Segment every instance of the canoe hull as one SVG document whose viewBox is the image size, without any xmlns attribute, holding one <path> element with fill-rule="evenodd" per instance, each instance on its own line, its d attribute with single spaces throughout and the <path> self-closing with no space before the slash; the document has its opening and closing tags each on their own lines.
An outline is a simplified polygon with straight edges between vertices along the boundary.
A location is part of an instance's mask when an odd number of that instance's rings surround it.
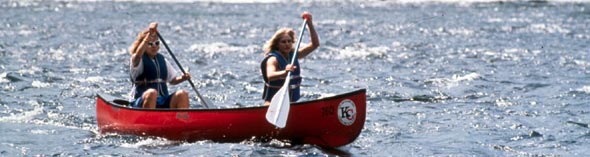
<svg viewBox="0 0 590 157">
<path fill-rule="evenodd" d="M 256 107 L 229 109 L 191 109 L 169 110 L 143 109 L 131 108 L 113 103 L 99 95 L 97 99 L 97 123 L 101 133 L 112 133 L 162 137 L 172 140 L 183 140 L 187 141 L 208 140 L 220 142 L 238 142 L 250 139 L 272 139 L 285 140 L 297 143 L 312 144 L 324 147 L 337 147 L 351 143 L 358 137 L 364 126 L 366 114 L 366 101 L 365 90 L 361 89 L 353 92 L 322 99 L 291 104 L 290 111 L 286 127 L 280 129 L 267 122 L 265 118 L 267 107 Z"/>
</svg>

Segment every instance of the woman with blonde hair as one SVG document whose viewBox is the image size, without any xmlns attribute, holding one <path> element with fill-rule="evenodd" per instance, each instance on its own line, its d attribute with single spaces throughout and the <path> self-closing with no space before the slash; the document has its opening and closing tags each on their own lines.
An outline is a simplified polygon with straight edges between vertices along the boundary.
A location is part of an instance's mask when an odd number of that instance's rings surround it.
<svg viewBox="0 0 590 157">
<path fill-rule="evenodd" d="M 295 53 L 293 44 L 296 43 L 295 38 L 295 32 L 289 28 L 281 28 L 274 34 L 270 40 L 268 40 L 264 46 L 264 53 L 265 57 L 261 63 L 261 71 L 264 82 L 265 82 L 263 94 L 264 103 L 265 107 L 269 105 L 272 98 L 278 91 L 284 83 L 288 73 L 291 72 L 291 79 L 289 83 L 290 95 L 290 100 L 295 103 L 300 97 L 300 89 L 299 87 L 301 83 L 300 71 L 298 59 L 303 59 L 320 46 L 319 39 L 312 22 L 312 15 L 307 12 L 303 12 L 301 16 L 307 21 L 307 26 L 310 33 L 311 40 L 311 44 L 304 46 L 298 50 L 294 63 L 290 65 L 292 57 Z"/>
</svg>

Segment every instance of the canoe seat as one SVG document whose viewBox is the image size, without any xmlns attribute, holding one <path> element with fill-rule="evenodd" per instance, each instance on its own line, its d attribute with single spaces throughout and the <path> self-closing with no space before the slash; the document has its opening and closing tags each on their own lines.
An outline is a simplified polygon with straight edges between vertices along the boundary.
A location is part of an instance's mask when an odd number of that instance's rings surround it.
<svg viewBox="0 0 590 157">
<path fill-rule="evenodd" d="M 120 105 L 127 106 L 131 103 L 130 102 L 126 100 L 120 99 L 114 99 L 112 102 Z"/>
</svg>

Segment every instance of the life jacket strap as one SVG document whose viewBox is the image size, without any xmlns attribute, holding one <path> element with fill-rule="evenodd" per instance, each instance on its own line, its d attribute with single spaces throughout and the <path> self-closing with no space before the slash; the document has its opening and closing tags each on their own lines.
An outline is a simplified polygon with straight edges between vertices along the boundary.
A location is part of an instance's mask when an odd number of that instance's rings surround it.
<svg viewBox="0 0 590 157">
<path fill-rule="evenodd" d="M 283 86 L 274 86 L 267 83 L 265 83 L 265 86 L 269 88 L 278 89 L 279 89 Z M 301 84 L 297 84 L 293 85 L 289 85 L 290 90 L 291 89 L 295 89 L 301 86 L 299 85 Z"/>
<path fill-rule="evenodd" d="M 136 86 L 140 86 L 149 84 L 158 83 L 165 83 L 166 81 L 162 79 L 158 78 L 159 79 L 151 80 L 135 81 L 134 82 L 134 83 Z"/>
</svg>

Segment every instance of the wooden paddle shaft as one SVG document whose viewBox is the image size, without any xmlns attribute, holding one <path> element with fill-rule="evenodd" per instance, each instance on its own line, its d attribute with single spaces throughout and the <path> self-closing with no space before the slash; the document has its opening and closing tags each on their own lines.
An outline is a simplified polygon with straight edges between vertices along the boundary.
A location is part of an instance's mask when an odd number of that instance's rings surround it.
<svg viewBox="0 0 590 157">
<path fill-rule="evenodd" d="M 165 47 L 183 74 L 186 73 L 184 69 L 179 62 L 175 56 L 172 52 L 163 38 L 159 33 L 158 31 L 157 34 L 159 38 L 162 42 Z M 209 108 L 209 104 L 206 101 L 200 94 L 196 88 L 194 84 L 190 78 L 189 80 L 188 80 L 191 86 L 196 93 L 199 99 L 203 105 L 207 108 Z"/>
</svg>

